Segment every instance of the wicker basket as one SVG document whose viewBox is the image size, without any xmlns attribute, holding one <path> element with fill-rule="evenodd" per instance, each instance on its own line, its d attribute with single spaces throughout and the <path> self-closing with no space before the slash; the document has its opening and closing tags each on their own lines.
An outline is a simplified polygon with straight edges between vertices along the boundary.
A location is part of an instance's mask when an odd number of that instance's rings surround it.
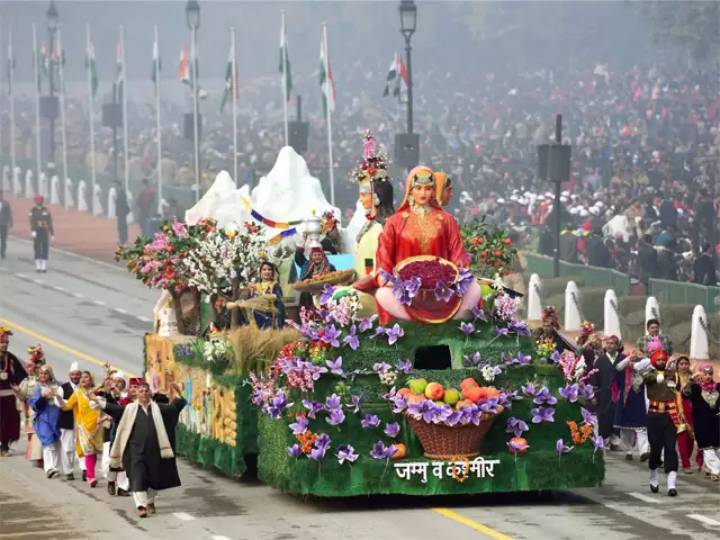
<svg viewBox="0 0 720 540">
<path fill-rule="evenodd" d="M 432 459 L 448 460 L 462 458 L 473 458 L 479 454 L 481 444 L 485 436 L 492 426 L 496 416 L 503 412 L 503 408 L 499 406 L 497 414 L 483 414 L 480 424 L 457 425 L 452 427 L 441 424 L 430 424 L 406 415 L 406 417 L 423 448 L 425 456 Z"/>
</svg>

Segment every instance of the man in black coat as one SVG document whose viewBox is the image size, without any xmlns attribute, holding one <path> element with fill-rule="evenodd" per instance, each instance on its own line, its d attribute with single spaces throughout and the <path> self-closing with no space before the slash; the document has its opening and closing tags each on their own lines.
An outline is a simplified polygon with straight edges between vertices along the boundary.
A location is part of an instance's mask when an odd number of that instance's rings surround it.
<svg viewBox="0 0 720 540">
<path fill-rule="evenodd" d="M 592 384 L 595 390 L 596 410 L 598 421 L 598 430 L 600 435 L 605 439 L 610 438 L 613 434 L 613 428 L 615 412 L 615 404 L 612 400 L 612 395 L 611 386 L 616 374 L 614 363 L 619 353 L 619 339 L 613 335 L 605 338 L 603 344 L 603 350 L 596 360 L 594 366 L 596 371 L 592 378 Z"/>
<path fill-rule="evenodd" d="M 702 252 L 696 259 L 693 265 L 694 277 L 693 281 L 698 284 L 712 286 L 717 285 L 717 272 L 715 260 L 712 251 L 712 246 L 707 242 L 703 247 Z"/>
<path fill-rule="evenodd" d="M 639 278 L 641 282 L 647 285 L 650 278 L 657 277 L 658 271 L 658 257 L 657 252 L 652 245 L 652 238 L 647 234 L 642 237 L 638 247 L 638 264 Z"/>
<path fill-rule="evenodd" d="M 119 180 L 114 181 L 114 186 L 116 190 L 116 217 L 118 236 L 118 243 L 121 245 L 126 245 L 128 241 L 128 233 L 127 216 L 130 211 L 130 207 L 128 203 L 126 191 Z"/>
<path fill-rule="evenodd" d="M 606 268 L 610 268 L 612 261 L 610 252 L 605 244 L 601 230 L 597 229 L 593 231 L 593 232 L 589 240 L 588 251 L 588 263 L 590 266 L 594 266 Z"/>
<path fill-rule="evenodd" d="M 2 189 L 0 189 L 0 258 L 5 260 L 6 256 L 7 239 L 9 231 L 13 225 L 12 211 L 9 202 L 4 199 L 4 193 Z"/>
</svg>

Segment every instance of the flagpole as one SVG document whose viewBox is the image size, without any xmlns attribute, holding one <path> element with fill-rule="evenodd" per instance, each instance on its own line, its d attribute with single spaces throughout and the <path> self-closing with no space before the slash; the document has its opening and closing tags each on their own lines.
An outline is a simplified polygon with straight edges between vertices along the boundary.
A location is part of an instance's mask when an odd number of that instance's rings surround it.
<svg viewBox="0 0 720 540">
<path fill-rule="evenodd" d="M 154 25 L 154 35 L 155 39 L 154 46 L 153 57 L 155 80 L 155 97 L 156 119 L 157 155 L 157 163 L 156 167 L 157 171 L 158 193 L 158 214 L 162 216 L 163 210 L 163 187 L 162 164 L 162 135 L 160 115 L 160 64 L 159 41 L 159 35 L 157 25 Z"/>
<path fill-rule="evenodd" d="M 89 23 L 86 23 L 86 46 L 87 66 L 88 98 L 89 123 L 90 131 L 90 154 L 91 176 L 91 182 L 92 188 L 90 192 L 90 211 L 94 216 L 96 210 L 95 205 L 96 173 L 96 162 L 94 134 L 94 99 L 93 76 L 92 72 L 93 68 L 92 62 L 94 62 L 94 51 L 92 50 L 90 28 Z"/>
<path fill-rule="evenodd" d="M 58 69 L 60 88 L 59 95 L 61 119 L 61 141 L 63 168 L 63 180 L 62 185 L 64 206 L 67 208 L 69 202 L 65 196 L 66 194 L 65 186 L 68 178 L 67 157 L 66 117 L 65 110 L 65 87 L 63 61 L 63 54 L 61 28 L 57 29 L 59 58 L 58 61 Z"/>
<path fill-rule="evenodd" d="M 14 63 L 12 45 L 12 30 L 8 30 L 8 82 L 10 106 L 10 142 L 11 164 L 11 178 L 14 178 L 16 165 L 15 131 L 15 113 L 14 86 L 13 61 Z"/>
<path fill-rule="evenodd" d="M 196 30 L 194 27 L 191 31 L 190 71 L 193 99 L 193 136 L 194 158 L 195 188 L 195 202 L 199 202 L 201 187 L 200 176 L 199 137 L 199 118 L 198 89 L 197 85 L 198 73 L 197 50 L 196 37 Z"/>
<path fill-rule="evenodd" d="M 281 9 L 281 27 L 283 48 L 281 52 L 282 56 L 282 64 L 283 68 L 282 75 L 282 86 L 284 106 L 284 125 L 285 147 L 289 144 L 288 106 L 288 100 L 289 98 L 287 90 L 287 46 L 285 20 L 285 11 Z"/>
<path fill-rule="evenodd" d="M 33 60 L 35 84 L 36 89 L 35 96 L 35 129 L 36 176 L 38 184 L 38 193 L 41 189 L 40 179 L 41 171 L 41 143 L 40 120 L 40 85 L 39 60 L 36 25 L 33 22 L 32 27 L 33 48 L 34 62 Z"/>
<path fill-rule="evenodd" d="M 121 24 L 119 29 L 120 35 L 122 73 L 122 103 L 124 155 L 124 181 L 126 194 L 129 192 L 129 167 L 128 144 L 127 108 L 127 75 L 124 45 L 124 28 Z"/>
<path fill-rule="evenodd" d="M 331 204 L 335 206 L 334 167 L 332 145 L 332 120 L 331 122 L 332 113 L 330 103 L 330 96 L 332 92 L 332 85 L 331 74 L 329 68 L 329 54 L 327 38 L 327 31 L 326 24 L 323 23 L 322 35 L 324 52 L 324 62 L 326 93 L 326 116 L 328 144 L 329 172 L 330 188 Z"/>
<path fill-rule="evenodd" d="M 236 50 L 235 27 L 231 27 L 231 39 L 232 61 L 231 77 L 232 77 L 231 85 L 232 113 L 233 139 L 233 177 L 235 181 L 236 187 L 239 187 L 238 168 L 238 155 L 237 120 L 237 111 L 236 86 L 237 82 L 236 63 Z"/>
</svg>

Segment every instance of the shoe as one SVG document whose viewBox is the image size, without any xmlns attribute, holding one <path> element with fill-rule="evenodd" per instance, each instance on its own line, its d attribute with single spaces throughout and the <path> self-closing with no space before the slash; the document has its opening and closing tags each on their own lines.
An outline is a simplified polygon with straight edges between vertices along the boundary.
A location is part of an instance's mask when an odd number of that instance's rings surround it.
<svg viewBox="0 0 720 540">
<path fill-rule="evenodd" d="M 659 491 L 659 487 L 658 485 L 654 485 L 650 484 L 650 489 L 652 493 L 658 493 Z"/>
<path fill-rule="evenodd" d="M 116 489 L 115 482 L 109 481 L 107 484 L 107 490 L 109 494 L 109 495 L 113 496 L 116 495 Z"/>
<path fill-rule="evenodd" d="M 57 470 L 53 469 L 47 472 L 47 478 L 50 479 L 55 478 L 59 474 Z"/>
<path fill-rule="evenodd" d="M 688 475 L 692 475 L 693 473 L 692 468 L 690 467 L 684 467 L 683 470 L 684 474 Z"/>
<path fill-rule="evenodd" d="M 641 454 L 640 459 L 641 462 L 644 462 L 648 460 L 650 456 L 650 454 L 646 452 L 646 453 Z"/>
<path fill-rule="evenodd" d="M 148 513 L 150 514 L 154 514 L 156 513 L 156 509 L 154 503 L 148 503 L 147 508 Z"/>
<path fill-rule="evenodd" d="M 89 480 L 88 484 L 90 488 L 93 488 L 97 486 L 97 480 L 95 479 L 91 479 L 93 480 Z"/>
<path fill-rule="evenodd" d="M 618 451 L 620 448 L 621 447 L 617 444 L 611 443 L 610 446 L 610 451 Z"/>
<path fill-rule="evenodd" d="M 83 481 L 87 481 L 87 472 L 88 471 L 84 470 L 82 472 L 82 479 Z"/>
<path fill-rule="evenodd" d="M 710 475 L 710 480 L 713 481 L 717 482 L 720 481 L 720 475 L 716 475 L 712 474 L 714 475 Z"/>
<path fill-rule="evenodd" d="M 118 488 L 116 492 L 116 495 L 122 497 L 127 497 L 130 495 L 129 492 L 121 488 Z"/>
<path fill-rule="evenodd" d="M 633 459 L 633 455 L 630 453 L 625 455 L 625 459 L 628 461 L 632 461 Z"/>
<path fill-rule="evenodd" d="M 74 474 L 72 473 L 67 473 L 69 474 L 65 474 L 65 480 L 68 481 L 73 481 L 74 479 Z"/>
<path fill-rule="evenodd" d="M 137 508 L 139 517 L 142 518 L 148 517 L 147 516 L 147 510 L 145 507 L 141 506 Z"/>
<path fill-rule="evenodd" d="M 676 489 L 674 488 L 672 488 L 668 490 L 668 496 L 673 497 L 677 496 L 678 493 Z"/>
</svg>

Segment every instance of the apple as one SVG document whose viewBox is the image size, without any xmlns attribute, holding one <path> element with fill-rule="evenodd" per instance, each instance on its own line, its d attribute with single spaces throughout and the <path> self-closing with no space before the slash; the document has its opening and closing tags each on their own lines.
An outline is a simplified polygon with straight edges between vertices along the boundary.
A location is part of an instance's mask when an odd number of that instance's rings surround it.
<svg viewBox="0 0 720 540">
<path fill-rule="evenodd" d="M 459 385 L 461 390 L 463 390 L 468 387 L 475 387 L 479 386 L 475 379 L 471 377 L 470 377 L 463 379 Z"/>
<path fill-rule="evenodd" d="M 442 400 L 444 393 L 444 389 L 442 385 L 436 382 L 430 382 L 425 388 L 425 395 L 428 399 L 437 400 Z"/>
<path fill-rule="evenodd" d="M 410 404 L 419 403 L 425 400 L 426 399 L 424 395 L 422 394 L 408 394 L 407 397 L 407 403 Z"/>
<path fill-rule="evenodd" d="M 451 405 L 455 405 L 459 401 L 461 396 L 459 391 L 454 388 L 449 388 L 445 390 L 444 397 L 444 403 Z"/>
<path fill-rule="evenodd" d="M 469 407 L 473 406 L 473 404 L 470 400 L 465 399 L 458 401 L 455 405 L 456 411 L 464 407 Z"/>
<path fill-rule="evenodd" d="M 463 390 L 463 397 L 469 400 L 475 404 L 487 398 L 485 388 L 476 387 L 470 387 Z"/>
<path fill-rule="evenodd" d="M 396 392 L 396 395 L 402 397 L 407 397 L 410 393 L 411 395 L 411 391 L 409 388 L 405 387 L 401 388 Z"/>
<path fill-rule="evenodd" d="M 408 381 L 408 386 L 411 392 L 415 394 L 423 395 L 428 384 L 424 378 L 419 379 L 412 379 Z"/>
</svg>

